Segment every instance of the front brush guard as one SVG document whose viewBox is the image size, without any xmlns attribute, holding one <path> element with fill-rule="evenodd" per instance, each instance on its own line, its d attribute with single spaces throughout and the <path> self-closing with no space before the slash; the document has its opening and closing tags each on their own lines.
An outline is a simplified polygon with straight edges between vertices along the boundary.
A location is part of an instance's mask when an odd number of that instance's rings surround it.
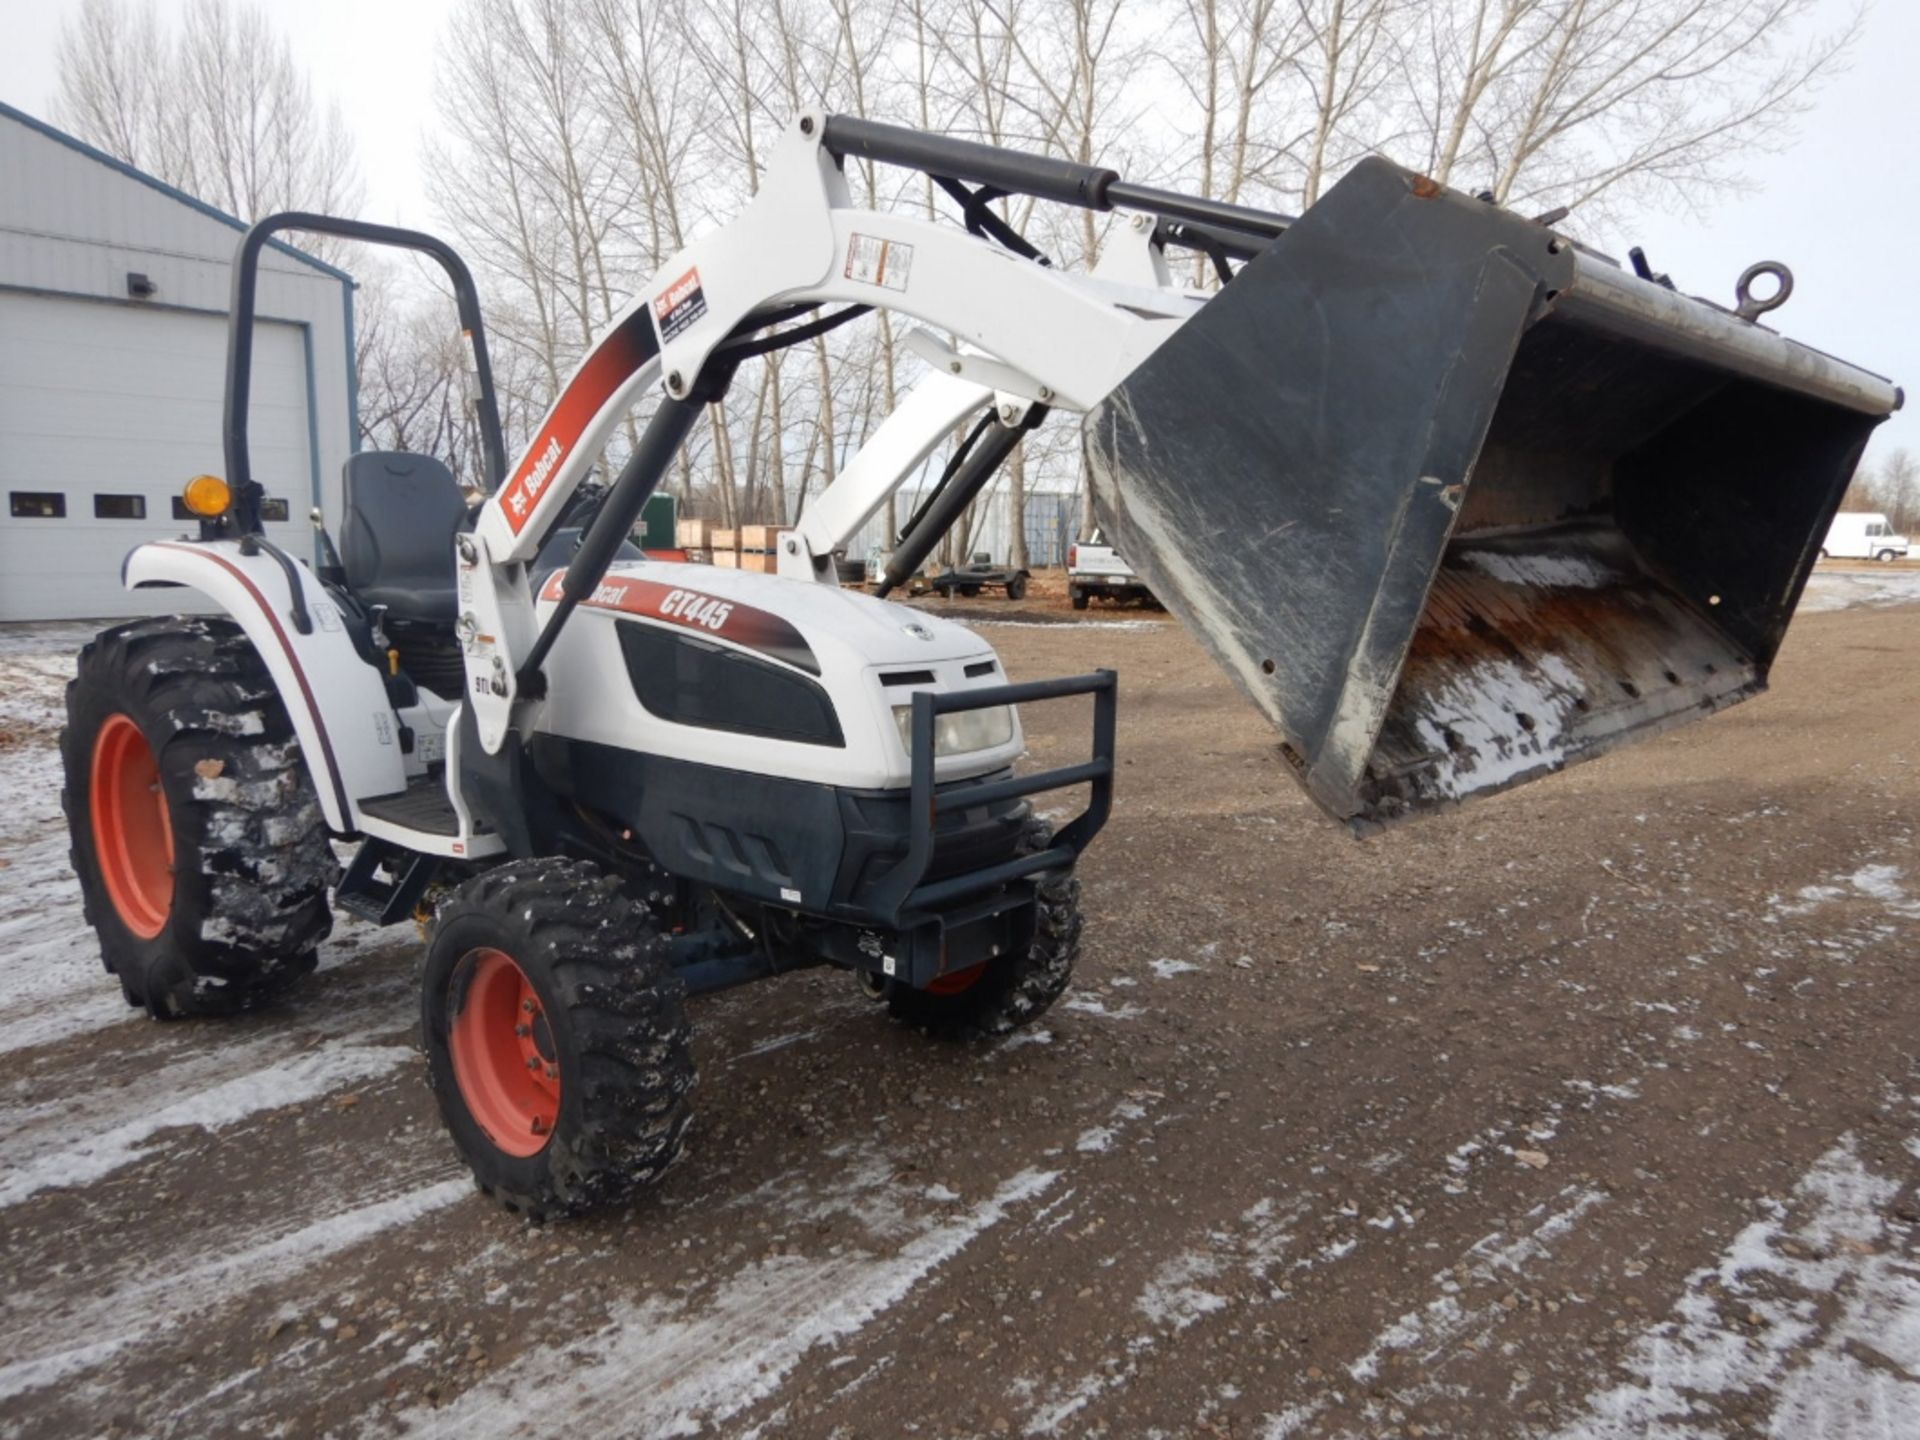
<svg viewBox="0 0 1920 1440">
<path fill-rule="evenodd" d="M 1111 807 L 1116 706 L 1116 673 L 1108 669 L 1086 675 L 938 693 L 924 691 L 913 695 L 910 734 L 911 781 L 908 849 L 899 863 L 875 883 L 862 908 L 886 918 L 893 929 L 907 931 L 935 921 L 950 929 L 1025 901 L 1024 893 L 1009 896 L 1004 887 L 1038 874 L 1071 867 L 1105 823 Z M 1091 758 L 1078 764 L 981 784 L 938 789 L 935 783 L 934 725 L 938 715 L 1079 696 L 1095 698 Z M 923 879 L 934 857 L 937 817 L 942 813 L 1082 784 L 1091 786 L 1086 810 L 1055 833 L 1048 849 L 930 882 Z"/>
</svg>

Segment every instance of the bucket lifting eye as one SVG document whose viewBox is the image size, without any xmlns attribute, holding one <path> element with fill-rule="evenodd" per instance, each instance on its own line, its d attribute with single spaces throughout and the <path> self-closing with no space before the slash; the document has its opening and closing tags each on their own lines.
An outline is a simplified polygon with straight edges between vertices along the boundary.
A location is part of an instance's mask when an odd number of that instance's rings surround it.
<svg viewBox="0 0 1920 1440">
<path fill-rule="evenodd" d="M 1785 303 L 1792 293 L 1794 286 L 1793 276 L 1790 268 L 1781 262 L 1763 261 L 1746 268 L 1736 283 L 1736 313 L 1740 318 L 1751 322 L 1761 315 L 1778 308 Z M 1763 276 L 1772 276 L 1778 284 L 1772 295 L 1757 299 L 1752 292 L 1752 282 Z"/>
</svg>

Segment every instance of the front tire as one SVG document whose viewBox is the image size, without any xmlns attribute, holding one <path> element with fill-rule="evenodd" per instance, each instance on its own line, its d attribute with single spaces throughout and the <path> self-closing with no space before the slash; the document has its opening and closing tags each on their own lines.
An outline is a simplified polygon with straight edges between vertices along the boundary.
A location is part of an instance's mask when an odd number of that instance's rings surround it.
<svg viewBox="0 0 1920 1440">
<path fill-rule="evenodd" d="M 889 1013 L 900 1022 L 927 1029 L 941 1038 L 963 1041 L 1004 1036 L 1038 1019 L 1067 991 L 1078 954 L 1082 926 L 1078 879 L 1069 871 L 1051 873 L 1038 883 L 1031 938 L 1024 948 L 985 962 L 969 970 L 939 978 L 930 989 L 919 990 L 893 979 L 883 982 Z M 1044 821 L 1031 820 L 1020 847 L 1022 853 L 1034 853 L 1050 845 L 1053 831 Z"/>
<path fill-rule="evenodd" d="M 1884 549 L 1876 554 L 1876 560 L 1882 563 L 1891 563 L 1897 558 L 1896 553 L 1890 549 Z"/>
<path fill-rule="evenodd" d="M 1090 597 L 1087 591 L 1081 587 L 1076 585 L 1069 587 L 1069 597 L 1071 608 L 1076 611 L 1084 611 L 1088 609 Z"/>
<path fill-rule="evenodd" d="M 1028 586 L 1028 576 L 1021 572 L 1010 579 L 1006 587 L 1006 593 L 1010 601 L 1020 601 L 1026 597 Z"/>
<path fill-rule="evenodd" d="M 80 884 L 86 917 L 99 936 L 105 967 L 119 978 L 128 1001 L 159 1019 L 229 1013 L 261 1003 L 315 968 L 318 942 L 331 931 L 327 891 L 337 869 L 324 822 L 290 722 L 265 666 L 239 627 L 224 618 L 166 617 L 132 622 L 103 632 L 83 649 L 67 693 L 67 722 L 61 737 L 72 866 Z"/>
<path fill-rule="evenodd" d="M 422 1041 L 441 1114 L 478 1187 L 510 1211 L 541 1219 L 623 1202 L 660 1178 L 680 1154 L 695 1077 L 682 982 L 672 971 L 657 921 L 625 895 L 618 881 L 586 862 L 550 858 L 504 864 L 469 881 L 446 902 L 436 918 L 422 974 Z"/>
</svg>

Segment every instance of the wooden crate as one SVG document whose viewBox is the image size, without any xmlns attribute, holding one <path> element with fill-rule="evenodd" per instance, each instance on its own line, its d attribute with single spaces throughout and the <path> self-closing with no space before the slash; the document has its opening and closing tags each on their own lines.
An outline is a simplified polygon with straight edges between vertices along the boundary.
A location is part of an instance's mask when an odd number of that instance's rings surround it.
<svg viewBox="0 0 1920 1440">
<path fill-rule="evenodd" d="M 676 527 L 676 542 L 679 547 L 691 551 L 699 550 L 703 551 L 713 548 L 713 535 L 716 527 L 710 519 L 684 518 L 678 521 Z"/>
<path fill-rule="evenodd" d="M 736 551 L 740 550 L 739 531 L 732 529 L 717 529 L 711 530 L 709 548 L 717 552 L 726 551 Z"/>
<path fill-rule="evenodd" d="M 711 552 L 711 560 L 714 565 L 721 568 L 740 568 L 741 558 L 739 552 L 731 549 L 716 549 Z"/>
<path fill-rule="evenodd" d="M 739 569 L 770 574 L 777 572 L 777 552 L 744 550 L 740 553 L 738 563 Z"/>
<path fill-rule="evenodd" d="M 790 527 L 780 526 L 753 525 L 744 527 L 740 531 L 740 548 L 744 551 L 775 552 L 782 537 L 789 533 Z"/>
</svg>

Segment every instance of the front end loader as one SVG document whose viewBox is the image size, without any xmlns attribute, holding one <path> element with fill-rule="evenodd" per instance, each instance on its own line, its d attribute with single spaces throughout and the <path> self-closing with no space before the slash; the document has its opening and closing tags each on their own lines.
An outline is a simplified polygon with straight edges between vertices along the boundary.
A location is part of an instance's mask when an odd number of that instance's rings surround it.
<svg viewBox="0 0 1920 1440">
<path fill-rule="evenodd" d="M 1082 930 L 1073 868 L 1108 816 L 1114 775 L 1114 675 L 1012 683 L 973 631 L 837 586 L 834 556 L 953 433 L 966 434 L 893 546 L 881 594 L 907 580 L 1029 430 L 1062 413 L 1085 416 L 1086 457 L 1105 530 L 1281 731 L 1284 760 L 1331 815 L 1364 829 L 1515 783 L 1756 693 L 1867 434 L 1901 399 L 1888 383 L 1774 335 L 1749 296 L 1731 313 L 1615 268 L 1558 233 L 1379 161 L 1363 162 L 1300 220 L 1130 184 L 1108 170 L 815 113 L 787 129 L 744 213 L 673 258 L 594 345 L 509 469 L 476 292 L 460 257 L 432 236 L 305 213 L 267 217 L 246 234 L 235 265 L 223 476 L 187 487 L 200 534 L 134 550 L 127 584 L 184 587 L 222 613 L 115 626 L 82 653 L 63 743 L 75 865 L 109 970 L 156 1017 L 230 1012 L 278 996 L 308 968 L 336 907 L 377 923 L 429 921 L 421 1032 L 443 1118 L 482 1188 L 520 1212 L 562 1214 L 632 1195 L 677 1157 L 693 1079 L 684 997 L 813 965 L 848 969 L 900 1019 L 954 1036 L 1000 1036 L 1040 1015 L 1068 986 Z M 265 538 L 246 434 L 258 258 L 275 234 L 303 229 L 422 252 L 445 268 L 471 352 L 481 505 L 431 456 L 367 452 L 348 462 L 338 545 L 322 524 L 311 561 Z M 643 560 L 627 536 L 698 419 L 746 361 L 879 310 L 897 314 L 928 370 L 782 541 L 775 576 Z M 1091 275 L 1056 269 L 990 205 L 1009 194 L 1131 215 Z M 923 169 L 959 205 L 960 226 L 854 206 L 842 171 L 848 157 Z M 1087 759 L 1026 775 L 1017 706 L 1092 697 Z M 1206 255 L 1223 283 L 1207 292 L 1175 284 L 1170 250 Z M 1085 806 L 1057 829 L 1035 816 L 1031 796 L 1083 787 Z M 643 399 L 647 420 L 608 484 L 594 472 Z M 357 846 L 336 876 L 331 843 Z"/>
</svg>

